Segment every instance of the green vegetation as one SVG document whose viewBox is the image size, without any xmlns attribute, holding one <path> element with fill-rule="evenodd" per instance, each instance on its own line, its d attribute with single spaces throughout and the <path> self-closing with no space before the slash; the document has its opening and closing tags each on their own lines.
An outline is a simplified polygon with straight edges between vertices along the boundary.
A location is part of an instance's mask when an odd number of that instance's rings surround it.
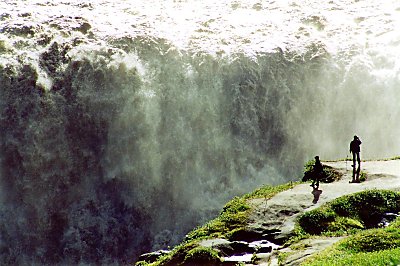
<svg viewBox="0 0 400 266">
<path fill-rule="evenodd" d="M 171 266 L 176 266 L 183 263 L 187 255 L 192 250 L 199 247 L 197 242 L 191 242 L 189 243 L 183 243 L 177 246 L 169 253 L 160 257 L 158 260 L 153 263 L 149 263 L 142 261 L 137 262 L 135 265 L 138 266 L 156 266 L 160 265 Z"/>
<path fill-rule="evenodd" d="M 184 262 L 186 264 L 195 263 L 199 263 L 202 265 L 216 265 L 222 262 L 220 257 L 217 251 L 211 248 L 200 247 L 196 247 L 188 252 L 185 257 Z"/>
<path fill-rule="evenodd" d="M 291 253 L 289 252 L 280 252 L 278 255 L 278 265 L 283 265 L 287 258 Z"/>
<path fill-rule="evenodd" d="M 290 246 L 292 251 L 279 253 L 278 258 L 279 265 L 284 265 L 287 258 L 293 253 L 307 248 L 309 244 L 300 240 L 304 239 L 334 236 L 347 236 L 329 248 L 312 256 L 301 265 L 314 265 L 375 265 L 400 265 L 400 217 L 385 228 L 378 228 L 385 213 L 400 213 L 400 193 L 388 190 L 368 190 L 341 197 L 303 214 L 299 218 L 292 238 L 283 245 Z M 189 233 L 183 243 L 176 247 L 168 254 L 161 257 L 154 263 L 138 262 L 136 266 L 157 266 L 188 265 L 194 262 L 201 262 L 201 265 L 222 265 L 222 254 L 215 250 L 199 246 L 199 241 L 212 238 L 221 238 L 230 239 L 233 233 L 245 229 L 252 206 L 249 202 L 250 199 L 261 198 L 269 199 L 279 192 L 292 188 L 301 182 L 290 183 L 278 186 L 265 186 L 241 197 L 236 197 L 226 204 L 219 216 Z M 329 180 L 338 180 L 341 176 L 334 169 L 324 166 L 324 172 Z M 311 172 L 315 161 L 310 161 L 305 166 L 305 173 Z M 366 174 L 361 171 L 360 180 L 366 179 Z"/>
<path fill-rule="evenodd" d="M 342 178 L 342 174 L 332 168 L 332 167 L 325 165 L 322 162 L 323 168 L 323 172 L 320 178 L 320 182 L 330 183 L 338 180 Z M 304 176 L 302 180 L 303 181 L 313 180 L 315 174 L 313 169 L 314 169 L 315 160 L 314 159 L 305 163 L 304 168 Z"/>
<path fill-rule="evenodd" d="M 246 224 L 248 213 L 250 207 L 247 202 L 244 198 L 235 197 L 235 198 L 226 204 L 219 216 L 215 219 L 210 221 L 204 225 L 199 227 L 187 235 L 186 241 L 189 241 L 197 239 L 212 238 L 223 238 L 231 233 L 231 232 L 241 228 Z"/>
<path fill-rule="evenodd" d="M 333 265 L 337 266 L 341 265 L 345 266 L 349 265 L 360 266 L 378 266 L 399 265 L 400 261 L 398 258 L 400 258 L 400 248 L 390 250 L 386 250 L 368 253 L 351 253 L 344 251 L 335 250 L 333 247 L 325 252 L 322 252 L 321 254 L 311 261 L 308 261 L 300 265 L 307 266 L 329 266 Z M 334 246 L 337 247 L 337 245 Z"/>
<path fill-rule="evenodd" d="M 376 266 L 383 265 L 400 265 L 400 229 L 397 221 L 397 227 L 389 226 L 388 228 L 378 229 L 372 229 L 361 232 L 351 236 L 337 243 L 330 248 L 312 257 L 301 265 L 318 265 L 343 265 L 372 265 Z"/>
<path fill-rule="evenodd" d="M 361 183 L 362 182 L 363 182 L 367 180 L 367 174 L 365 172 L 361 171 L 360 174 L 360 179 L 359 177 Z"/>
<path fill-rule="evenodd" d="M 169 266 L 182 264 L 185 261 L 196 258 L 199 259 L 199 256 L 214 265 L 218 265 L 217 261 L 220 260 L 219 254 L 214 249 L 212 253 L 211 250 L 199 247 L 198 243 L 200 240 L 214 238 L 224 238 L 229 239 L 233 232 L 244 229 L 247 222 L 251 209 L 251 207 L 247 200 L 258 198 L 263 198 L 268 199 L 280 192 L 290 189 L 300 183 L 298 182 L 291 182 L 282 185 L 274 186 L 267 185 L 241 197 L 236 197 L 227 203 L 218 217 L 188 233 L 183 243 L 175 247 L 170 253 L 160 257 L 155 263 L 137 262 L 136 266 L 154 266 L 165 265 Z"/>
<path fill-rule="evenodd" d="M 189 233 L 186 238 L 187 241 L 198 239 L 211 238 L 229 238 L 232 233 L 242 229 L 246 225 L 249 213 L 252 207 L 248 204 L 248 200 L 258 198 L 263 198 L 268 199 L 278 193 L 292 188 L 300 182 L 291 182 L 282 185 L 272 186 L 267 185 L 241 197 L 236 197 L 226 204 L 219 216 L 215 219 Z"/>
<path fill-rule="evenodd" d="M 313 256 L 303 263 L 302 265 L 369 265 L 400 265 L 400 217 L 385 228 L 373 228 L 378 226 L 383 214 L 389 212 L 398 213 L 400 210 L 400 193 L 392 191 L 382 190 L 369 190 L 341 197 L 314 210 L 303 214 L 298 221 L 298 227 L 296 231 L 297 236 L 296 240 L 314 235 L 347 235 L 348 237 L 322 252 Z M 292 240 L 292 244 L 297 242 Z"/>
<path fill-rule="evenodd" d="M 341 197 L 318 208 L 303 214 L 298 221 L 300 229 L 296 232 L 302 234 L 306 233 L 314 235 L 318 235 L 323 233 L 328 234 L 335 234 L 340 235 L 353 232 L 355 229 L 372 228 L 377 226 L 384 213 L 389 212 L 398 213 L 400 210 L 400 194 L 392 191 L 382 190 L 369 190 Z"/>
</svg>

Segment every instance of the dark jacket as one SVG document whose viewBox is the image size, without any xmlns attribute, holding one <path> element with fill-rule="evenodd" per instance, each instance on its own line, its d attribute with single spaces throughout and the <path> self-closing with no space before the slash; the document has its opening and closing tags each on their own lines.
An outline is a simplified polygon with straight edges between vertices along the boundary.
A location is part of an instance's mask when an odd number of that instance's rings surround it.
<svg viewBox="0 0 400 266">
<path fill-rule="evenodd" d="M 361 152 L 360 151 L 360 146 L 362 142 L 358 139 L 353 139 L 355 140 L 351 141 L 350 146 L 350 152 L 355 153 Z"/>
<path fill-rule="evenodd" d="M 318 159 L 316 162 L 315 160 L 314 168 L 314 172 L 317 173 L 322 173 L 323 171 L 323 167 L 320 161 Z"/>
</svg>

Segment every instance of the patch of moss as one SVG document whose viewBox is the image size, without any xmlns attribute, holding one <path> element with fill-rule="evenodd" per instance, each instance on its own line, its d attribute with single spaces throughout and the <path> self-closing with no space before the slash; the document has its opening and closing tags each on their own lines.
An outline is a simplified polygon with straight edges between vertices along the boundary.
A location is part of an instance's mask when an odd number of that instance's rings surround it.
<svg viewBox="0 0 400 266">
<path fill-rule="evenodd" d="M 314 163 L 315 165 L 315 160 L 313 159 L 308 161 L 307 161 L 304 166 L 304 173 L 308 173 L 312 171 L 313 169 Z"/>
<path fill-rule="evenodd" d="M 400 193 L 388 190 L 368 190 L 338 198 L 330 203 L 330 208 L 340 216 L 351 217 L 358 220 L 363 223 L 366 228 L 376 227 L 377 223 L 381 220 L 383 214 L 388 212 L 397 213 L 400 211 Z"/>
<path fill-rule="evenodd" d="M 199 227 L 187 234 L 185 241 L 191 241 L 197 239 L 202 239 L 206 237 L 216 237 L 223 238 L 232 231 L 242 227 L 246 224 L 250 207 L 247 202 L 243 197 L 236 197 L 227 203 L 220 214 L 216 219 L 212 220 L 204 225 Z"/>
<path fill-rule="evenodd" d="M 400 217 L 398 217 L 392 222 L 391 222 L 387 228 L 390 229 L 400 229 Z"/>
<path fill-rule="evenodd" d="M 210 221 L 204 225 L 199 227 L 187 234 L 185 240 L 189 241 L 197 239 L 212 238 L 228 238 L 234 232 L 242 229 L 246 225 L 251 208 L 247 201 L 251 199 L 260 198 L 269 199 L 278 193 L 292 188 L 301 182 L 290 182 L 288 183 L 276 186 L 272 186 L 266 185 L 250 193 L 246 194 L 241 197 L 236 197 L 227 203 L 217 218 Z"/>
<path fill-rule="evenodd" d="M 357 253 L 360 252 L 372 252 L 381 250 L 385 250 L 400 247 L 400 231 L 392 229 L 373 229 L 361 232 L 349 238 L 342 242 L 338 247 L 339 249 Z"/>
<path fill-rule="evenodd" d="M 278 257 L 277 255 L 278 259 L 278 264 L 279 266 L 284 265 L 287 259 L 293 252 L 279 252 Z"/>
<path fill-rule="evenodd" d="M 364 228 L 363 224 L 359 221 L 355 219 L 347 217 L 343 217 L 339 216 L 334 218 L 336 219 L 330 224 L 329 225 L 328 231 L 333 232 L 340 232 L 340 235 L 345 234 L 345 232 L 347 232 L 352 229 L 364 229 Z"/>
<path fill-rule="evenodd" d="M 333 211 L 329 208 L 319 208 L 305 213 L 300 217 L 298 222 L 301 228 L 306 232 L 312 234 L 320 234 L 325 231 L 326 231 L 329 225 L 335 221 L 336 215 L 334 211 Z"/>
<path fill-rule="evenodd" d="M 379 251 L 367 253 L 350 253 L 343 251 L 339 251 L 334 247 L 326 250 L 308 259 L 304 262 L 299 265 L 304 266 L 349 266 L 349 265 L 356 266 L 364 266 L 368 265 L 373 266 L 395 266 L 399 265 L 400 261 L 400 248 Z"/>
<path fill-rule="evenodd" d="M 297 185 L 301 183 L 302 182 L 297 181 L 295 182 L 291 182 L 275 186 L 267 185 L 261 187 L 255 190 L 254 191 L 243 196 L 244 200 L 245 199 L 266 198 L 267 199 L 271 198 L 278 193 L 284 191 L 291 189 Z"/>
<path fill-rule="evenodd" d="M 222 261 L 217 251 L 211 248 L 201 247 L 196 247 L 187 253 L 183 262 L 184 265 L 209 265 L 211 266 L 220 264 Z"/>
<path fill-rule="evenodd" d="M 352 265 L 375 265 L 379 266 L 388 265 L 399 265 L 400 261 L 400 218 L 398 218 L 386 228 L 374 228 L 383 216 L 383 214 L 388 212 L 397 213 L 400 211 L 400 193 L 386 190 L 369 190 L 341 197 L 314 210 L 303 214 L 299 219 L 299 223 L 296 229 L 297 238 L 304 237 L 311 237 L 310 234 L 317 233 L 325 235 L 347 235 L 347 237 L 324 251 L 314 255 L 301 264 L 309 266 Z M 293 247 L 296 242 L 291 242 Z M 317 229 L 313 228 L 314 225 Z"/>
<path fill-rule="evenodd" d="M 342 178 L 342 174 L 333 168 L 322 163 L 323 167 L 323 171 L 320 177 L 320 181 L 322 182 L 329 183 L 339 180 Z M 306 162 L 304 166 L 304 175 L 302 181 L 304 182 L 309 180 L 313 180 L 315 178 L 315 174 L 314 169 L 315 160 L 311 160 L 307 162 Z"/>
<path fill-rule="evenodd" d="M 367 174 L 365 172 L 361 171 L 360 173 L 360 177 L 359 178 L 361 182 L 363 182 L 367 180 Z"/>
<path fill-rule="evenodd" d="M 395 224 L 386 228 L 376 229 L 372 229 L 361 231 L 342 240 L 320 253 L 314 255 L 301 264 L 309 266 L 314 265 L 322 266 L 329 265 L 372 265 L 376 266 L 399 265 L 400 261 L 400 231 L 398 227 L 400 220 L 393 223 Z"/>
<path fill-rule="evenodd" d="M 169 253 L 162 256 L 156 261 L 151 263 L 148 263 L 143 261 L 139 261 L 135 263 L 135 266 L 161 266 L 159 265 L 168 266 L 176 266 L 183 262 L 186 256 L 191 250 L 196 248 L 199 247 L 198 242 L 193 241 L 188 243 L 185 242 L 178 245 Z"/>
<path fill-rule="evenodd" d="M 347 233 L 353 229 L 375 228 L 382 218 L 383 214 L 387 212 L 398 213 L 400 210 L 400 194 L 394 191 L 382 190 L 369 190 L 341 197 L 314 210 L 307 212 L 300 216 L 298 222 L 300 229 L 307 233 L 317 235 L 328 232 L 339 232 L 343 234 Z"/>
</svg>

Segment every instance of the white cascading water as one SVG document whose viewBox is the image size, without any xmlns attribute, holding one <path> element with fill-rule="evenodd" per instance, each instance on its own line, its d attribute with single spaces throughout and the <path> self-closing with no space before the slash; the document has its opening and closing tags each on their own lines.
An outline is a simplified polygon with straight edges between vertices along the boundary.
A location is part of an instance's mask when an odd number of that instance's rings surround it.
<svg viewBox="0 0 400 266">
<path fill-rule="evenodd" d="M 215 216 L 227 200 L 264 184 L 276 184 L 301 178 L 303 163 L 318 154 L 323 160 L 345 158 L 354 133 L 362 139 L 362 158 L 383 158 L 398 155 L 400 147 L 398 118 L 400 94 L 396 91 L 400 85 L 400 3 L 394 0 L 381 3 L 374 1 L 194 1 L 97 1 L 6 1 L 0 3 L 0 259 L 1 264 L 37 263 L 42 264 L 124 264 L 135 260 L 140 253 L 177 244 L 191 228 Z"/>
</svg>

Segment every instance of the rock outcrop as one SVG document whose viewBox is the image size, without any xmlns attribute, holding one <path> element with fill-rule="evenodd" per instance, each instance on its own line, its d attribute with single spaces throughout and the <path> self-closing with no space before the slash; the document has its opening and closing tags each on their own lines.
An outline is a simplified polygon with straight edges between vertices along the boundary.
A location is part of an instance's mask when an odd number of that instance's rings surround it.
<svg viewBox="0 0 400 266">
<path fill-rule="evenodd" d="M 303 248 L 294 250 L 284 244 L 293 234 L 297 218 L 304 213 L 342 196 L 370 189 L 379 189 L 400 190 L 400 160 L 392 160 L 390 161 L 370 161 L 362 163 L 362 171 L 366 173 L 368 179 L 364 182 L 350 184 L 351 176 L 351 169 L 347 167 L 346 162 L 333 162 L 325 163 L 340 173 L 342 178 L 331 183 L 323 183 L 317 188 L 312 188 L 306 183 L 299 184 L 291 189 L 281 192 L 269 199 L 258 198 L 250 200 L 251 210 L 248 223 L 243 229 L 235 231 L 228 240 L 219 238 L 203 240 L 198 244 L 202 247 L 218 251 L 222 258 L 220 265 L 235 265 L 242 262 L 246 265 L 278 265 L 278 254 L 283 252 L 288 254 L 285 260 L 285 265 L 298 265 L 311 255 L 328 247 L 344 237 L 323 237 L 315 239 L 303 239 L 298 244 Z M 389 213 L 387 217 L 383 217 L 382 223 L 397 216 Z"/>
</svg>

